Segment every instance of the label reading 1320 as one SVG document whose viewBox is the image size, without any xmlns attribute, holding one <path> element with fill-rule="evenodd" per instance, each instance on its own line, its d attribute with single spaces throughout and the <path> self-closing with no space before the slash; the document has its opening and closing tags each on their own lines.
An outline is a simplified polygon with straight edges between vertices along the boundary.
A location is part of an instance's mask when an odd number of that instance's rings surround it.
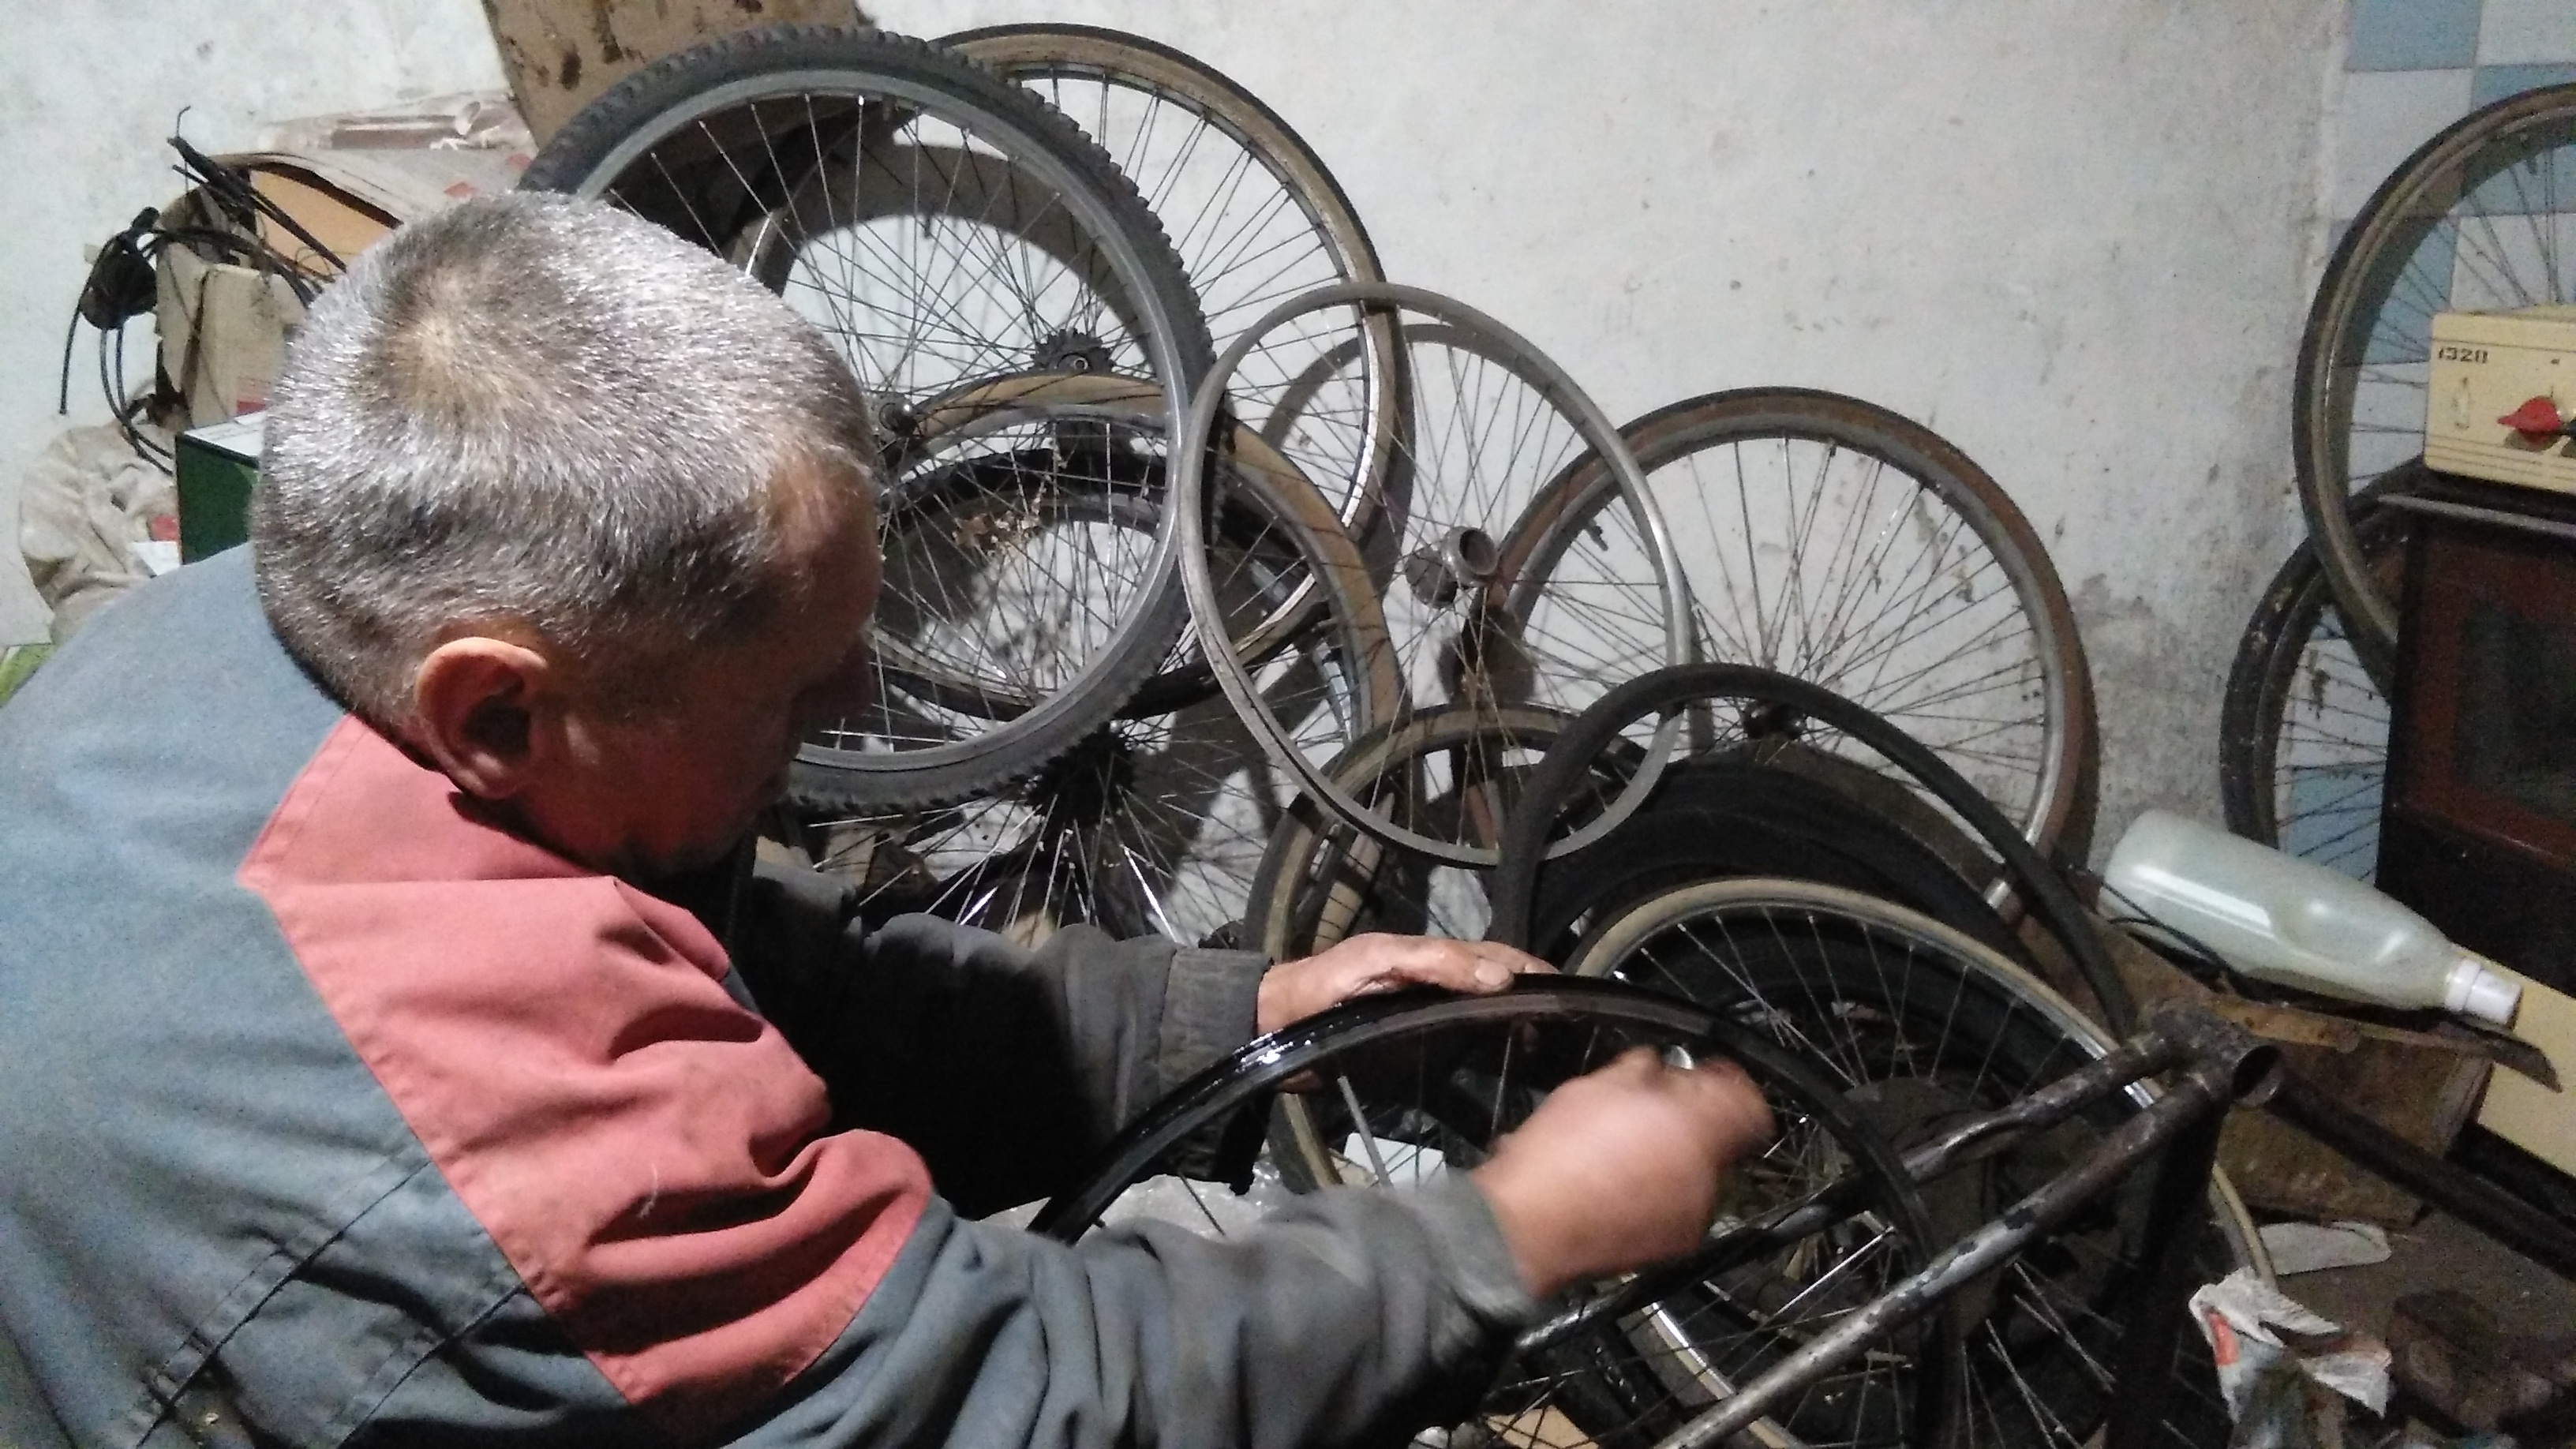
<svg viewBox="0 0 2576 1449">
<path fill-rule="evenodd" d="M 2441 361 L 2453 361 L 2474 364 L 2483 364 L 2489 360 L 2488 349 L 2455 345 L 2443 345 L 2437 349 L 2436 358 Z"/>
</svg>

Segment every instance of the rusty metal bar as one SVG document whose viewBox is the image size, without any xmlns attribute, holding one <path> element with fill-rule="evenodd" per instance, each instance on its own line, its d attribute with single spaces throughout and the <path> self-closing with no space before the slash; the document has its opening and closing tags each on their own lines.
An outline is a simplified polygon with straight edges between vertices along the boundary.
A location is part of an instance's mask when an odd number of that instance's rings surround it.
<svg viewBox="0 0 2576 1449">
<path fill-rule="evenodd" d="M 2277 1059 L 2277 1052 L 2232 1024 L 2190 1007 L 2161 1011 L 2149 1034 L 2188 1056 L 2171 1091 L 2118 1126 L 2072 1168 L 2040 1187 L 2002 1215 L 1941 1253 L 1928 1266 L 1841 1321 L 1660 1443 L 1656 1449 L 1709 1449 L 1762 1417 L 1777 1401 L 1865 1351 L 1869 1343 L 1934 1309 L 1947 1295 L 2009 1258 L 2123 1177 L 2150 1154 L 2223 1113 L 2231 1103 L 2258 1090 Z"/>
<path fill-rule="evenodd" d="M 1692 1282 L 1718 1274 L 1830 1228 L 1849 1215 L 1867 1182 L 1847 1175 L 1712 1237 L 1690 1256 L 1635 1275 L 1618 1288 L 1575 1305 L 1524 1331 L 1515 1342 L 1519 1352 L 1546 1348 L 1592 1326 L 1624 1316 Z M 2029 1133 L 2050 1127 L 2142 1078 L 2174 1065 L 2184 1049 L 2167 1031 L 2149 1029 L 2094 1061 L 1999 1109 L 1968 1120 L 1904 1154 L 1902 1162 L 1912 1182 L 1922 1184 L 2003 1151 Z"/>
</svg>

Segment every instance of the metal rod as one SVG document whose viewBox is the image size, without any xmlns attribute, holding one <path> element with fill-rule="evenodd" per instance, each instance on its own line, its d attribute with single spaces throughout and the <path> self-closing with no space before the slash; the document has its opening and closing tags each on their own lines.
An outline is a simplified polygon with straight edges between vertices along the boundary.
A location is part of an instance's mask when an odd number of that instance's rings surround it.
<svg viewBox="0 0 2576 1449">
<path fill-rule="evenodd" d="M 1752 1219 L 1714 1235 L 1688 1257 L 1637 1274 L 1613 1290 L 1577 1304 L 1524 1331 L 1515 1342 L 1519 1352 L 1546 1348 L 1598 1323 L 1621 1317 L 1691 1282 L 1705 1279 L 1835 1226 L 1860 1206 L 1868 1180 L 1850 1173 Z M 1919 1185 L 2007 1149 L 2029 1132 L 2045 1129 L 2177 1061 L 2182 1049 L 2167 1031 L 2152 1029 L 2118 1046 L 2101 1058 L 2004 1107 L 1958 1124 L 1937 1138 L 1905 1152 L 1902 1162 L 1910 1180 Z"/>
<path fill-rule="evenodd" d="M 2057 1225 L 2163 1145 L 2222 1110 L 2248 1086 L 2250 1063 L 2269 1060 L 2257 1047 L 2234 1055 L 2199 1052 L 2174 1089 L 2112 1131 L 2072 1168 L 2037 1189 L 1999 1217 L 1947 1249 L 1923 1269 L 1842 1320 L 1725 1400 L 1662 1441 L 1656 1449 L 1708 1449 L 1764 1415 L 1778 1400 L 1865 1351 L 1870 1342 L 1932 1310 L 1952 1292 L 2014 1255 L 2038 1236 Z"/>
<path fill-rule="evenodd" d="M 2211 1112 L 2174 1135 L 2158 1165 L 2141 1240 L 2147 1246 L 2143 1290 L 2130 1303 L 2114 1358 L 2113 1393 L 2105 1419 L 2105 1449 L 2154 1449 L 2165 1430 L 2161 1408 L 2173 1391 L 2173 1363 L 2192 1291 L 2198 1286 L 2195 1249 L 2202 1235 L 2194 1227 L 2207 1223 L 2209 1187 L 2226 1118 L 2224 1112 Z"/>
<path fill-rule="evenodd" d="M 2177 1064 L 2183 1055 L 2183 1045 L 2161 1023 L 2120 1044 L 2100 1058 L 1999 1109 L 1956 1125 L 1945 1133 L 1904 1153 L 1903 1162 L 1912 1180 L 1920 1185 L 2000 1151 L 2030 1132 L 2052 1127 L 2077 1112 L 2141 1079 Z"/>
<path fill-rule="evenodd" d="M 2566 1278 L 2576 1279 L 2576 1230 L 2496 1188 L 2468 1177 L 2462 1170 L 2333 1100 L 2313 1085 L 2285 1070 L 2266 1108 L 2368 1170 L 2429 1201 L 2513 1251 Z"/>
<path fill-rule="evenodd" d="M 2487 524 L 2522 532 L 2542 534 L 2564 539 L 2576 539 L 2576 525 L 2564 521 L 2501 509 L 2393 493 L 2382 496 L 2380 501 L 2393 508 Z"/>
</svg>

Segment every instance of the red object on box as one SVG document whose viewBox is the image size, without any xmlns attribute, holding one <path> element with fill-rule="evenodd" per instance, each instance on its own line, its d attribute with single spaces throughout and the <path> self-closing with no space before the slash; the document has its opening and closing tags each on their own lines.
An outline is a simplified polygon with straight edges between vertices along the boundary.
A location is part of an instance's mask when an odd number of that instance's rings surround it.
<svg viewBox="0 0 2576 1449">
<path fill-rule="evenodd" d="M 2499 423 L 2520 433 L 2545 435 L 2560 432 L 2562 420 L 2555 405 L 2548 397 L 2535 396 L 2525 402 L 2513 412 L 2498 419 Z"/>
</svg>

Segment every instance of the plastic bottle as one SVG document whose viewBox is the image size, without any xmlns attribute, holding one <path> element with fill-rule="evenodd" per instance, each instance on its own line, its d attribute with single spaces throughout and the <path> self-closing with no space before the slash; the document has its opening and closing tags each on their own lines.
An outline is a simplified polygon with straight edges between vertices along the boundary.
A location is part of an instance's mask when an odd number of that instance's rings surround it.
<svg viewBox="0 0 2576 1449">
<path fill-rule="evenodd" d="M 2355 879 L 2172 813 L 2149 810 L 2134 823 L 2116 845 L 2106 870 L 2105 908 L 2131 908 L 2207 947 L 2244 975 L 2332 996 L 2402 1008 L 2440 1007 L 2499 1024 L 2510 1024 L 2519 1001 L 2521 984 L 2488 959 L 2454 945 L 2419 915 Z"/>
</svg>

